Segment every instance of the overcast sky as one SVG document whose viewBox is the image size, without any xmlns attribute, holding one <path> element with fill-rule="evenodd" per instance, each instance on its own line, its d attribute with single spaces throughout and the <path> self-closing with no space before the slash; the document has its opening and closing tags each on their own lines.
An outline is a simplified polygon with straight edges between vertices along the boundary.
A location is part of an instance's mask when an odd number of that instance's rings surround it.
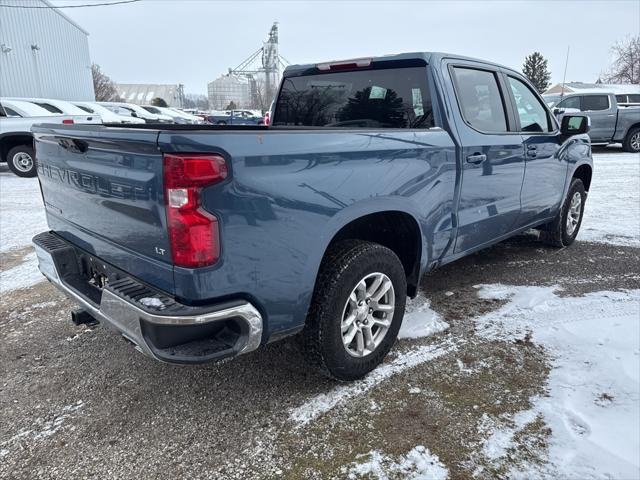
<svg viewBox="0 0 640 480">
<path fill-rule="evenodd" d="M 65 13 L 88 31 L 92 61 L 115 80 L 124 83 L 184 83 L 186 93 L 206 93 L 206 84 L 240 63 L 259 48 L 266 39 L 273 21 L 279 21 L 280 54 L 292 63 L 308 63 L 328 60 L 414 51 L 443 51 L 488 59 L 520 70 L 525 56 L 538 50 L 548 59 L 553 83 L 562 81 L 567 46 L 571 46 L 566 81 L 594 81 L 609 65 L 611 44 L 628 36 L 640 34 L 640 0 L 604 1 L 407 1 L 277 1 L 142 0 L 137 3 L 105 7 L 66 9 Z M 73 0 L 54 0 L 55 5 L 73 4 Z"/>
</svg>

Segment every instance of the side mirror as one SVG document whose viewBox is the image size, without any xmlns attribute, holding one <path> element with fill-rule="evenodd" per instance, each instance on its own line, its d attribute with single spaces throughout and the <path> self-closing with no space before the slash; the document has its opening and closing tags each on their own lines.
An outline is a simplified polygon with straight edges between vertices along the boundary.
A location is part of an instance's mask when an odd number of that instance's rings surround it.
<svg viewBox="0 0 640 480">
<path fill-rule="evenodd" d="M 563 117 L 561 123 L 561 133 L 564 135 L 569 136 L 587 133 L 589 132 L 591 124 L 589 116 L 583 115 L 574 115 L 570 114 Z"/>
<path fill-rule="evenodd" d="M 553 109 L 553 113 L 554 115 L 558 115 L 564 113 L 564 110 L 556 107 L 556 108 Z"/>
</svg>

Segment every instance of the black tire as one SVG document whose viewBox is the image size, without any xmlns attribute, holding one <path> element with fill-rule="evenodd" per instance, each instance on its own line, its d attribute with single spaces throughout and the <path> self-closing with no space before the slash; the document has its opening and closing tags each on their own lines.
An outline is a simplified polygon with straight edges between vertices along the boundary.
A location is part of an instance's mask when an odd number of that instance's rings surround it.
<svg viewBox="0 0 640 480">
<path fill-rule="evenodd" d="M 35 177 L 37 173 L 34 148 L 30 145 L 19 145 L 10 149 L 6 158 L 7 164 L 10 170 L 16 175 L 22 177 Z M 25 161 L 25 155 L 29 157 L 30 161 Z"/>
<path fill-rule="evenodd" d="M 363 377 L 381 363 L 395 342 L 404 316 L 406 297 L 406 276 L 402 264 L 394 252 L 387 248 L 378 244 L 356 240 L 347 240 L 337 244 L 328 251 L 321 265 L 305 327 L 302 334 L 302 342 L 305 355 L 310 364 L 317 368 L 325 375 L 337 380 L 350 381 Z M 341 327 L 343 314 L 352 292 L 358 283 L 368 275 L 378 272 L 384 274 L 391 282 L 395 296 L 393 303 L 395 308 L 388 329 L 375 349 L 361 357 L 352 356 L 343 343 Z"/>
<path fill-rule="evenodd" d="M 540 239 L 544 242 L 550 245 L 561 248 L 571 245 L 575 240 L 579 231 L 583 218 L 585 204 L 587 195 L 582 180 L 573 177 L 566 197 L 559 213 L 553 221 L 543 226 L 540 235 Z M 576 194 L 580 194 L 580 201 L 579 216 L 575 225 L 573 231 L 569 232 L 567 218 L 570 213 L 572 200 Z"/>
<path fill-rule="evenodd" d="M 640 127 L 630 129 L 625 138 L 623 143 L 623 147 L 624 151 L 632 153 L 636 153 L 640 152 Z"/>
</svg>

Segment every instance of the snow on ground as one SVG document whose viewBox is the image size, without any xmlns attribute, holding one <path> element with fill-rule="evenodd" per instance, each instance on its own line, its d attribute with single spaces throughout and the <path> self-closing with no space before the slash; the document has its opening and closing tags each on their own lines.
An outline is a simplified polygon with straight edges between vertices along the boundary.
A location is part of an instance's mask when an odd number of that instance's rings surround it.
<svg viewBox="0 0 640 480">
<path fill-rule="evenodd" d="M 46 220 L 39 185 L 37 178 L 21 178 L 10 173 L 0 174 L 0 253 L 23 248 L 30 245 L 32 237 L 41 232 L 47 230 Z M 23 262 L 10 269 L 0 272 L 0 293 L 5 293 L 14 289 L 25 288 L 44 280 L 37 267 L 37 260 L 34 253 L 29 253 L 23 258 Z"/>
<path fill-rule="evenodd" d="M 397 338 L 416 338 L 429 336 L 446 330 L 449 326 L 437 313 L 430 308 L 430 302 L 423 294 L 419 294 L 415 299 L 408 299 L 402 325 Z"/>
<path fill-rule="evenodd" d="M 303 426 L 316 419 L 338 406 L 346 403 L 350 399 L 362 395 L 387 379 L 403 371 L 414 367 L 418 365 L 435 359 L 456 349 L 456 345 L 448 339 L 436 345 L 423 345 L 398 354 L 394 359 L 378 367 L 362 379 L 348 384 L 342 384 L 327 392 L 312 397 L 299 406 L 290 410 L 289 419 L 299 427 Z"/>
<path fill-rule="evenodd" d="M 423 446 L 419 445 L 414 448 L 398 461 L 374 450 L 364 455 L 359 455 L 357 460 L 349 467 L 344 467 L 342 473 L 347 475 L 347 478 L 353 479 L 365 476 L 369 478 L 376 478 L 380 480 L 387 480 L 391 474 L 395 478 L 401 478 L 409 480 L 443 480 L 449 477 L 448 470 L 435 455 Z"/>
<path fill-rule="evenodd" d="M 31 428 L 24 428 L 7 440 L 0 444 L 0 459 L 10 453 L 11 449 L 22 442 L 27 440 L 36 441 L 44 440 L 53 435 L 62 428 L 66 420 L 73 416 L 78 411 L 84 407 L 84 402 L 80 400 L 73 404 L 64 406 L 61 411 L 56 414 L 49 421 L 42 418 L 37 418 Z"/>
<path fill-rule="evenodd" d="M 547 396 L 532 399 L 533 409 L 515 415 L 506 427 L 499 425 L 497 420 L 486 419 L 485 426 L 490 434 L 484 446 L 484 455 L 491 461 L 510 467 L 509 478 L 640 478 L 640 290 L 621 292 L 598 292 L 575 298 L 560 298 L 553 287 L 520 287 L 492 285 L 481 287 L 480 296 L 491 299 L 509 299 L 501 309 L 475 319 L 479 334 L 489 338 L 510 339 L 530 338 L 533 343 L 544 346 L 552 357 L 552 363 Z M 540 415 L 551 429 L 549 444 L 549 465 L 511 465 L 508 450 L 515 435 Z"/>
<path fill-rule="evenodd" d="M 47 226 L 39 184 L 37 178 L 20 178 L 10 173 L 0 174 L 0 252 L 22 248 L 31 244 L 32 237 L 41 232 L 47 230 Z"/>
<path fill-rule="evenodd" d="M 594 169 L 592 181 L 585 209 L 584 219 L 577 240 L 592 241 L 640 247 L 640 154 L 615 152 L 617 153 L 594 154 Z"/>
<path fill-rule="evenodd" d="M 5 271 L 0 271 L 0 294 L 8 292 L 17 289 L 26 288 L 44 280 L 44 277 L 37 267 L 37 258 L 35 252 L 31 252 L 23 257 L 23 262 L 12 268 Z"/>
</svg>

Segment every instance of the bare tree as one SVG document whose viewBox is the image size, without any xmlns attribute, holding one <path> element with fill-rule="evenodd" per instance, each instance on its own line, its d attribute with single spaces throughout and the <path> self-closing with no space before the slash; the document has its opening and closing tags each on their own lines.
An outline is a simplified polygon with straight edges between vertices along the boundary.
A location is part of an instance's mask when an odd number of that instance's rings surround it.
<svg viewBox="0 0 640 480">
<path fill-rule="evenodd" d="M 614 58 L 611 68 L 603 78 L 608 83 L 621 83 L 640 84 L 640 36 L 636 36 L 618 42 L 611 48 Z"/>
<path fill-rule="evenodd" d="M 96 101 L 117 101 L 121 100 L 119 96 L 115 82 L 112 81 L 109 76 L 102 72 L 100 66 L 96 64 L 92 64 L 91 69 Z"/>
<path fill-rule="evenodd" d="M 194 108 L 200 110 L 205 111 L 209 110 L 209 106 L 210 107 L 208 98 L 204 95 L 191 93 L 185 95 L 184 102 L 184 108 Z"/>
<path fill-rule="evenodd" d="M 168 107 L 168 105 L 166 101 L 162 98 L 160 97 L 156 97 L 151 100 L 151 104 L 152 106 L 163 107 Z"/>
</svg>

